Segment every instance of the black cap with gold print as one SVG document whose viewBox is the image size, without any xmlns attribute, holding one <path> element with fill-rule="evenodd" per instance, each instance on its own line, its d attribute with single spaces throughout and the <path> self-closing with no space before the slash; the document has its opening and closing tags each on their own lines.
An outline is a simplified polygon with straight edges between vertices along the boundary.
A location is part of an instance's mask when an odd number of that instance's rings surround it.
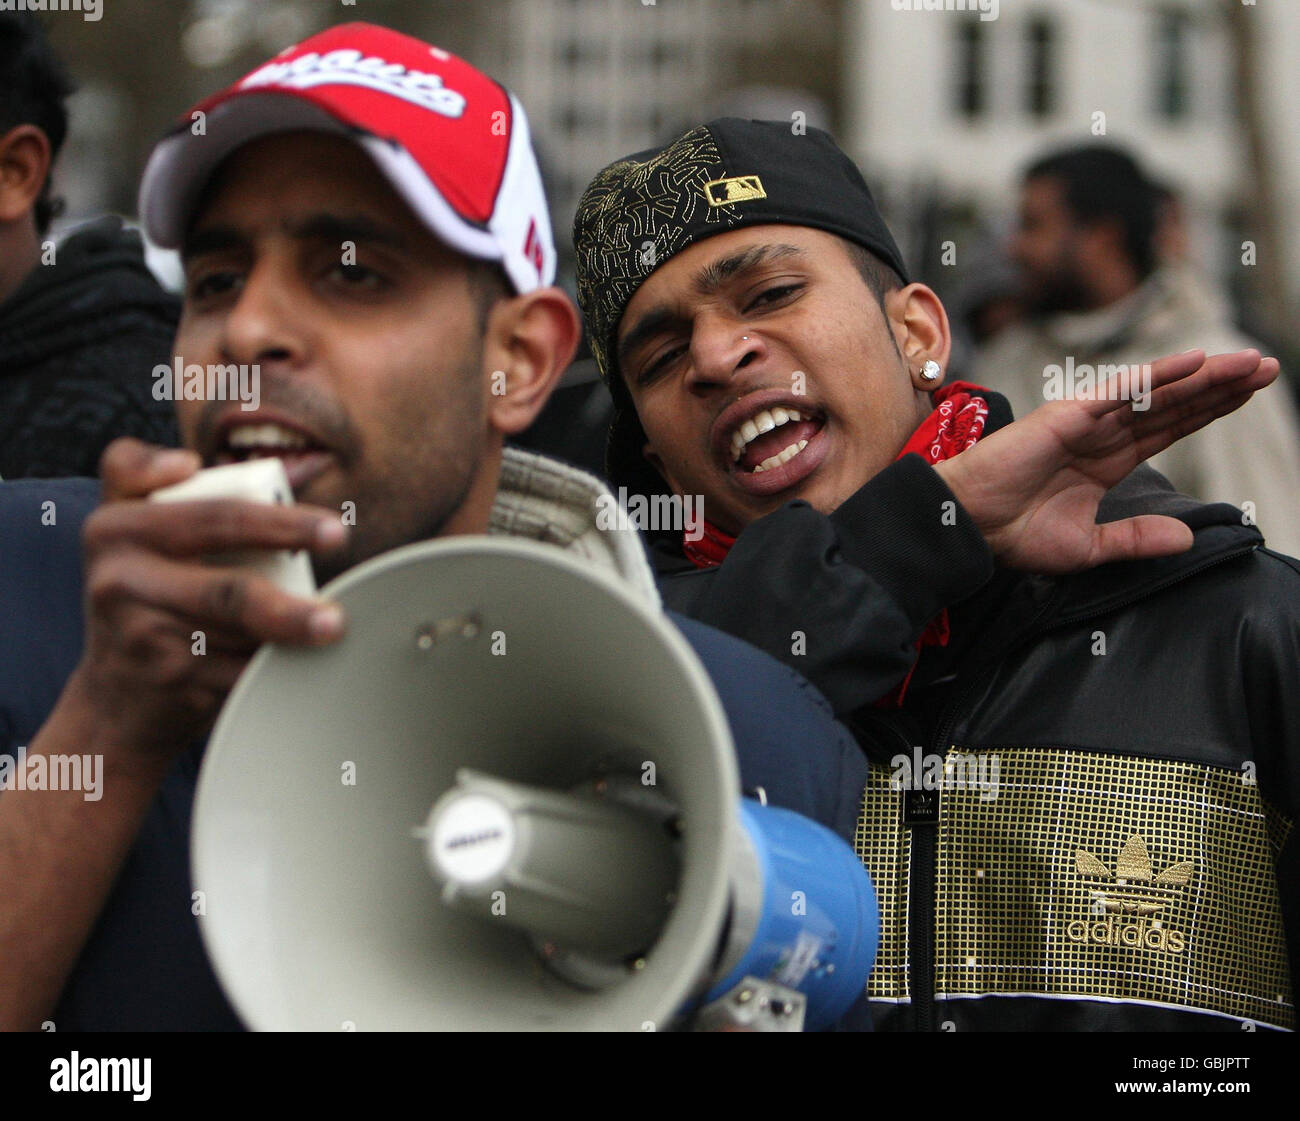
<svg viewBox="0 0 1300 1121">
<path fill-rule="evenodd" d="M 790 121 L 754 121 L 723 117 L 694 128 L 665 147 L 635 154 L 609 165 L 590 183 L 577 209 L 574 227 L 578 295 L 596 362 L 619 399 L 620 379 L 614 376 L 614 341 L 620 318 L 633 295 L 654 269 L 685 248 L 705 238 L 749 225 L 786 224 L 826 230 L 865 247 L 906 281 L 907 273 L 898 249 L 858 168 L 823 130 L 796 131 Z"/>
</svg>

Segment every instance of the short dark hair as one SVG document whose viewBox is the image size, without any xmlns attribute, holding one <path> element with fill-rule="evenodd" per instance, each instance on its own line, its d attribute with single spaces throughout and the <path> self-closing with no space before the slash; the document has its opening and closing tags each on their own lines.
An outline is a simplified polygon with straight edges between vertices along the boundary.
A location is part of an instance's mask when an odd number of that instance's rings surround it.
<svg viewBox="0 0 1300 1121">
<path fill-rule="evenodd" d="M 1092 144 L 1058 150 L 1034 162 L 1024 173 L 1024 182 L 1042 178 L 1056 178 L 1063 183 L 1065 204 L 1077 220 L 1089 224 L 1107 220 L 1118 221 L 1123 233 L 1124 247 L 1141 280 L 1155 269 L 1156 259 L 1154 240 L 1157 222 L 1158 190 L 1131 155 L 1119 147 L 1103 144 Z"/>
<path fill-rule="evenodd" d="M 856 269 L 884 312 L 885 308 L 885 297 L 891 292 L 905 286 L 905 282 L 895 269 L 866 248 L 845 238 L 840 239 Z"/>
<path fill-rule="evenodd" d="M 501 300 L 511 298 L 514 294 L 513 286 L 498 262 L 469 259 L 468 275 L 470 291 L 476 304 L 480 335 L 486 328 L 488 317 L 494 305 Z"/>
<path fill-rule="evenodd" d="M 65 101 L 75 89 L 75 85 L 51 46 L 41 22 L 30 12 L 0 12 L 0 134 L 23 124 L 31 124 L 41 129 L 49 141 L 52 166 L 66 138 L 68 120 Z M 38 234 L 45 235 L 51 221 L 62 209 L 62 200 L 51 196 L 51 177 L 48 173 L 34 207 L 34 219 Z"/>
</svg>

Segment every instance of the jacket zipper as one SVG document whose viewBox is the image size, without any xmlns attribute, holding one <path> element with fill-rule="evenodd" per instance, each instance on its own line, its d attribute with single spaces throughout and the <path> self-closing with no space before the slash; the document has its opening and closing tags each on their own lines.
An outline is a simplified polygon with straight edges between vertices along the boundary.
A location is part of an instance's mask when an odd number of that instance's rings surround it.
<svg viewBox="0 0 1300 1121">
<path fill-rule="evenodd" d="M 935 990 L 934 985 L 934 893 L 936 866 L 935 824 L 914 824 L 909 827 L 911 834 L 911 861 L 909 917 L 912 997 L 914 1013 L 914 1030 L 931 1033 L 934 1029 Z"/>
<path fill-rule="evenodd" d="M 909 881 L 909 978 L 916 1031 L 934 1031 L 935 1011 L 934 941 L 935 919 L 935 887 L 937 879 L 937 855 L 938 799 L 933 822 L 913 822 L 908 824 L 911 834 L 911 855 Z M 1058 619 L 1040 630 L 1034 630 L 1034 624 L 1050 609 L 1051 601 L 1047 601 L 1022 635 L 994 656 L 991 667 L 994 672 L 1005 658 L 1024 645 L 1056 629 L 1094 617 L 1113 613 L 1219 564 L 1245 555 L 1254 549 L 1253 545 L 1215 558 L 1176 575 L 1172 579 L 1145 588 L 1138 594 L 1109 605 L 1099 611 L 1088 611 Z M 946 759 L 952 733 L 961 708 L 983 679 L 982 675 L 956 694 L 945 710 L 937 735 L 931 744 L 931 752 Z"/>
</svg>

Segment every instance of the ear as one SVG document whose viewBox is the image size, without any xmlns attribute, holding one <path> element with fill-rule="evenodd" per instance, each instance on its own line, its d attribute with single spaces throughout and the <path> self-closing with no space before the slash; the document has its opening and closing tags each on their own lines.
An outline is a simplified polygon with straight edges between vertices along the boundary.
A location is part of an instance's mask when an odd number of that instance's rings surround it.
<svg viewBox="0 0 1300 1121">
<path fill-rule="evenodd" d="M 936 293 L 923 283 L 913 283 L 886 295 L 886 316 L 899 350 L 912 375 L 927 360 L 933 360 L 946 370 L 951 351 L 952 337 L 946 310 Z"/>
<path fill-rule="evenodd" d="M 21 220 L 29 214 L 41 192 L 49 171 L 51 160 L 50 144 L 43 130 L 31 124 L 23 124 L 15 127 L 0 137 L 0 222 L 12 223 Z"/>
<path fill-rule="evenodd" d="M 484 343 L 484 378 L 489 424 L 503 436 L 513 436 L 525 430 L 541 411 L 559 379 L 572 360 L 581 335 L 577 310 L 562 289 L 549 287 L 496 303 L 489 316 Z"/>
</svg>

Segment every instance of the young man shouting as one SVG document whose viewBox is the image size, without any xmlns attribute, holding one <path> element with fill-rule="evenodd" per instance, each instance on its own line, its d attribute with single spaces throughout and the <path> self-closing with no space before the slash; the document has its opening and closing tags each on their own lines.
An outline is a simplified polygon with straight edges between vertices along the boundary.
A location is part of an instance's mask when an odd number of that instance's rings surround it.
<svg viewBox="0 0 1300 1121">
<path fill-rule="evenodd" d="M 658 540 L 661 588 L 669 605 L 742 637 L 802 670 L 856 726 L 873 766 L 856 842 L 881 896 L 883 943 L 869 986 L 878 1028 L 1187 1030 L 1295 1024 L 1290 982 L 1300 940 L 1300 863 L 1290 827 L 1300 796 L 1300 584 L 1295 561 L 1271 552 L 1242 512 L 1181 497 L 1141 461 L 1242 404 L 1277 377 L 1277 363 L 1250 351 L 1207 359 L 1198 351 L 1154 361 L 1127 396 L 1116 381 L 1013 421 L 1004 400 L 973 385 L 942 385 L 950 345 L 946 311 L 929 287 L 909 282 L 901 256 L 858 171 L 824 132 L 794 135 L 787 123 L 722 119 L 607 167 L 588 187 L 575 221 L 579 292 L 594 351 L 618 405 L 608 451 L 613 482 L 636 492 L 702 496 L 708 523 L 703 541 Z"/>
</svg>

